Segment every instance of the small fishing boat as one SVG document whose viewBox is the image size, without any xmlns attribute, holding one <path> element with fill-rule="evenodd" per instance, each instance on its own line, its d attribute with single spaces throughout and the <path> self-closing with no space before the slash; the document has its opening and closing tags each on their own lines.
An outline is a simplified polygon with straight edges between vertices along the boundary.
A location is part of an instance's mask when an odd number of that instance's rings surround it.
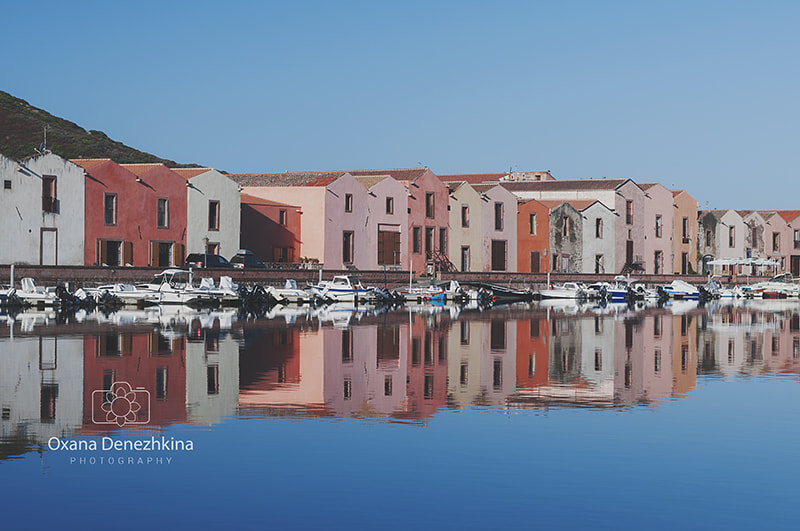
<svg viewBox="0 0 800 531">
<path fill-rule="evenodd" d="M 104 293 L 115 297 L 120 300 L 121 306 L 138 308 L 158 304 L 160 297 L 158 294 L 150 290 L 143 290 L 132 284 L 120 283 L 100 285 L 99 287 L 87 290 L 87 293 L 95 298 L 98 302 L 102 300 Z"/>
<path fill-rule="evenodd" d="M 667 285 L 659 288 L 659 292 L 663 298 L 675 300 L 698 300 L 700 297 L 700 291 L 697 287 L 682 280 L 676 279 Z"/>
<path fill-rule="evenodd" d="M 302 304 L 315 302 L 317 298 L 314 293 L 309 290 L 299 288 L 295 279 L 287 279 L 282 289 L 270 286 L 265 289 L 266 293 L 272 296 L 278 304 Z"/>
<path fill-rule="evenodd" d="M 21 278 L 21 288 L 15 292 L 16 296 L 20 298 L 24 304 L 39 307 L 50 307 L 57 306 L 59 298 L 54 287 L 46 287 L 36 286 L 34 280 L 29 277 Z"/>
</svg>

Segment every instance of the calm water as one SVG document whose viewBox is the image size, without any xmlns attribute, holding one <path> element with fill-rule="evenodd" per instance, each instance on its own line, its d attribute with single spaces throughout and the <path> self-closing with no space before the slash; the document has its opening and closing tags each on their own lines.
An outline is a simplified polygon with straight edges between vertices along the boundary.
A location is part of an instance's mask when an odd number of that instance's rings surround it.
<svg viewBox="0 0 800 531">
<path fill-rule="evenodd" d="M 436 529 L 561 528 L 583 529 L 796 528 L 800 429 L 800 301 L 755 301 L 699 307 L 694 303 L 646 308 L 530 304 L 475 312 L 429 307 L 379 312 L 341 308 L 276 311 L 264 318 L 240 318 L 234 313 L 172 309 L 63 317 L 42 312 L 0 317 L 0 469 L 5 529 L 61 527 L 108 528 Z"/>
</svg>

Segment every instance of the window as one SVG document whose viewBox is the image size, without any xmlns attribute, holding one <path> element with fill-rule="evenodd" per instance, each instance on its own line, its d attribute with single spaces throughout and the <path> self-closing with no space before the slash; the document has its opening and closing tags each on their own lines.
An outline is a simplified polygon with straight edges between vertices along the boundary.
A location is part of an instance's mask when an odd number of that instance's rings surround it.
<svg viewBox="0 0 800 531">
<path fill-rule="evenodd" d="M 751 243 L 752 247 L 756 248 L 759 246 L 757 245 L 758 239 L 758 232 L 757 227 L 752 227 L 751 232 Z"/>
<path fill-rule="evenodd" d="M 412 251 L 417 254 L 421 253 L 421 227 L 413 227 L 412 232 Z"/>
<path fill-rule="evenodd" d="M 164 198 L 159 198 L 157 201 L 157 228 L 167 228 L 169 219 L 168 212 L 168 199 Z"/>
<path fill-rule="evenodd" d="M 780 250 L 780 235 L 778 232 L 774 232 L 772 236 L 773 253 L 774 252 L 779 252 Z"/>
<path fill-rule="evenodd" d="M 800 248 L 800 230 L 794 230 L 794 234 L 793 238 L 794 246 L 795 249 Z"/>
<path fill-rule="evenodd" d="M 161 400 L 167 399 L 167 395 L 168 387 L 167 389 L 168 377 L 168 368 L 164 367 L 160 367 L 156 369 L 156 399 Z"/>
<path fill-rule="evenodd" d="M 447 254 L 447 228 L 439 228 L 439 251 L 443 254 Z"/>
<path fill-rule="evenodd" d="M 712 245 L 712 231 L 709 229 L 707 229 L 706 232 L 706 245 L 707 247 L 711 247 Z"/>
<path fill-rule="evenodd" d="M 287 211 L 284 209 L 280 210 L 279 211 L 279 224 L 283 226 L 287 225 Z"/>
<path fill-rule="evenodd" d="M 663 274 L 663 251 L 655 251 L 654 256 L 654 274 Z"/>
<path fill-rule="evenodd" d="M 104 201 L 104 219 L 105 225 L 116 225 L 117 221 L 117 194 L 105 194 Z"/>
<path fill-rule="evenodd" d="M 208 221 L 208 230 L 219 230 L 219 225 L 220 205 L 219 201 L 209 200 Z"/>
<path fill-rule="evenodd" d="M 45 212 L 55 213 L 57 211 L 56 188 L 56 176 L 44 175 L 42 179 L 42 210 Z"/>
<path fill-rule="evenodd" d="M 343 234 L 343 263 L 349 264 L 353 262 L 354 244 L 354 233 L 346 230 Z"/>
<path fill-rule="evenodd" d="M 689 243 L 689 218 L 687 217 L 683 217 L 682 220 L 682 235 L 683 243 Z"/>
<path fill-rule="evenodd" d="M 529 216 L 529 234 L 535 236 L 537 233 L 537 220 L 536 213 L 530 213 Z"/>
<path fill-rule="evenodd" d="M 627 201 L 626 202 L 626 224 L 631 225 L 633 224 L 633 201 L 629 200 Z"/>
<path fill-rule="evenodd" d="M 503 203 L 495 203 L 494 206 L 495 230 L 498 231 L 503 231 Z"/>
<path fill-rule="evenodd" d="M 348 213 L 352 212 L 353 206 L 353 195 L 351 194 L 345 194 L 345 212 L 349 212 Z"/>
<path fill-rule="evenodd" d="M 393 197 L 386 197 L 386 214 L 393 214 L 394 212 L 394 206 Z"/>
<path fill-rule="evenodd" d="M 605 273 L 604 268 L 604 258 L 602 254 L 599 254 L 595 256 L 595 274 L 601 274 Z"/>
<path fill-rule="evenodd" d="M 602 218 L 596 218 L 595 227 L 596 238 L 600 239 L 603 238 L 603 222 Z"/>
<path fill-rule="evenodd" d="M 219 395 L 219 365 L 209 365 L 207 368 L 207 395 Z"/>
<path fill-rule="evenodd" d="M 391 376 L 385 376 L 384 381 L 384 396 L 392 396 L 392 385 L 393 381 Z"/>
<path fill-rule="evenodd" d="M 563 219 L 562 234 L 565 238 L 570 236 L 570 226 L 571 220 L 568 216 L 564 216 Z"/>
<path fill-rule="evenodd" d="M 425 232 L 425 249 L 426 253 L 431 253 L 434 249 L 434 228 L 430 227 L 426 227 Z"/>
<path fill-rule="evenodd" d="M 729 247 L 732 247 L 731 248 L 735 246 L 735 227 L 731 226 L 729 228 Z"/>
<path fill-rule="evenodd" d="M 662 236 L 662 216 L 660 215 L 656 215 L 655 220 L 655 237 L 657 238 L 661 238 Z"/>
<path fill-rule="evenodd" d="M 433 192 L 427 192 L 425 198 L 426 218 L 435 218 L 435 197 Z"/>
<path fill-rule="evenodd" d="M 12 186 L 12 184 L 11 180 L 4 180 L 4 189 L 7 190 L 11 190 Z"/>
<path fill-rule="evenodd" d="M 466 205 L 462 205 L 461 210 L 461 226 L 467 228 L 465 227 L 469 227 L 469 207 Z"/>
</svg>

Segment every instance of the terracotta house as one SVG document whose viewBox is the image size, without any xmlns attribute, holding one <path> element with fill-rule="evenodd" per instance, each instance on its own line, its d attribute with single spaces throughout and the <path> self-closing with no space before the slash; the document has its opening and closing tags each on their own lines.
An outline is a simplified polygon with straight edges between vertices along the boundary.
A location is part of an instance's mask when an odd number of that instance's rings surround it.
<svg viewBox="0 0 800 531">
<path fill-rule="evenodd" d="M 165 267 L 183 264 L 185 255 L 186 215 L 186 180 L 161 164 L 121 165 L 109 159 L 82 159 L 72 161 L 86 171 L 85 188 L 86 193 L 84 261 L 86 265 L 131 266 L 150 266 Z"/>
<path fill-rule="evenodd" d="M 256 197 L 246 194 L 241 194 L 241 232 L 240 247 L 251 251 L 260 259 L 265 262 L 282 262 L 293 263 L 300 259 L 300 241 L 302 212 L 300 207 Z"/>
<path fill-rule="evenodd" d="M 518 251 L 517 262 L 517 269 L 521 272 L 540 273 L 548 271 L 548 255 L 550 247 L 549 234 L 550 209 L 542 203 L 533 199 L 519 200 L 517 204 L 517 247 Z"/>
</svg>

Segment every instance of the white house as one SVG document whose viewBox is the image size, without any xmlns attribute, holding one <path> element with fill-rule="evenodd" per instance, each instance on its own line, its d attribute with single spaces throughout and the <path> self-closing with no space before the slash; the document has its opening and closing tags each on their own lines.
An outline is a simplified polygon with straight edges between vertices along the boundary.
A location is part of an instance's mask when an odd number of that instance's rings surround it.
<svg viewBox="0 0 800 531">
<path fill-rule="evenodd" d="M 17 162 L 0 155 L 0 178 L 3 184 L 0 194 L 0 225 L 3 229 L 0 235 L 0 263 L 51 265 L 82 265 L 84 252 L 84 225 L 85 203 L 84 172 L 81 167 L 57 155 L 48 152 Z"/>
</svg>

